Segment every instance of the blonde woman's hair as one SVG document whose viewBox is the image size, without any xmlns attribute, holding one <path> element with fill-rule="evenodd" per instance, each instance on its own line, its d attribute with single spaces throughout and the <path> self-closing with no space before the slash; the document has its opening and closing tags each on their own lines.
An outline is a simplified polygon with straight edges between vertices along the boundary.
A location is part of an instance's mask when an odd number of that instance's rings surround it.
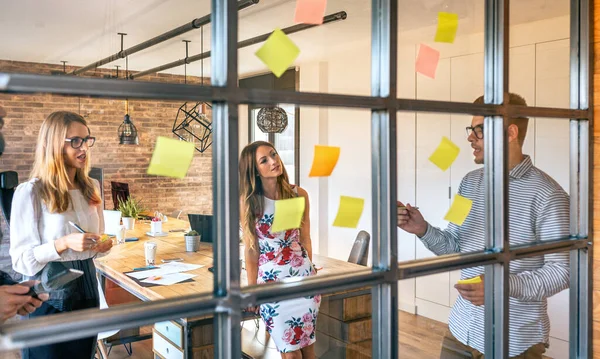
<svg viewBox="0 0 600 359">
<path fill-rule="evenodd" d="M 257 141 L 248 145 L 242 150 L 239 163 L 239 185 L 242 210 L 244 215 L 241 219 L 241 224 L 243 232 L 242 236 L 245 244 L 248 248 L 258 249 L 258 244 L 256 232 L 256 222 L 264 213 L 263 187 L 257 166 L 256 153 L 258 148 L 262 146 L 267 146 L 275 150 L 274 146 L 271 143 L 263 141 Z M 281 162 L 282 173 L 277 179 L 277 189 L 280 199 L 288 199 L 296 196 L 289 182 L 288 175 L 284 165 Z"/>
<path fill-rule="evenodd" d="M 63 213 L 68 209 L 70 201 L 69 188 L 69 180 L 66 169 L 63 148 L 69 145 L 65 140 L 69 126 L 73 123 L 79 123 L 87 127 L 87 123 L 83 117 L 75 113 L 64 111 L 58 111 L 49 115 L 42 124 L 38 138 L 36 149 L 34 166 L 30 178 L 37 178 L 40 186 L 39 192 L 50 213 Z M 88 175 L 90 168 L 90 158 L 88 153 L 86 164 L 82 170 L 78 168 L 75 177 L 75 184 L 81 191 L 90 204 L 101 205 L 101 198 L 92 180 Z"/>
</svg>

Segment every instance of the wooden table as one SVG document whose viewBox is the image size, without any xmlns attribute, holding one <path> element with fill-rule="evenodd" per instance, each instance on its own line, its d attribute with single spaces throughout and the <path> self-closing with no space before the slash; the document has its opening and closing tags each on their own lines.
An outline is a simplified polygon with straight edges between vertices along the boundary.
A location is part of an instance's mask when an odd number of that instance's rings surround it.
<svg viewBox="0 0 600 359">
<path fill-rule="evenodd" d="M 121 288 L 143 301 L 157 300 L 193 294 L 208 293 L 213 292 L 213 275 L 208 269 L 213 263 L 213 252 L 211 243 L 201 243 L 199 252 L 186 252 L 183 232 L 168 232 L 175 229 L 189 229 L 189 223 L 181 220 L 171 219 L 163 223 L 163 232 L 170 233 L 163 237 L 151 237 L 146 234 L 150 229 L 149 222 L 136 221 L 135 230 L 128 230 L 126 237 L 138 237 L 139 241 L 115 245 L 109 255 L 96 259 L 96 267 L 107 287 L 111 285 L 106 279 L 117 284 Z M 369 288 L 331 294 L 323 298 L 317 324 L 317 354 L 335 351 L 331 357 L 363 358 L 370 357 L 371 339 L 371 297 Z M 155 358 L 212 358 L 213 350 L 212 316 L 195 318 L 183 318 L 166 322 L 156 323 L 153 332 Z M 142 287 L 124 273 L 145 265 L 144 244 L 147 240 L 157 243 L 156 263 L 160 264 L 162 259 L 183 258 L 186 263 L 205 265 L 202 268 L 187 272 L 196 275 L 192 281 L 166 286 Z M 313 261 L 317 267 L 323 267 L 318 275 L 325 275 L 345 273 L 364 268 L 358 265 L 314 254 Z M 241 282 L 244 287 L 247 283 L 246 272 L 242 270 Z"/>
</svg>

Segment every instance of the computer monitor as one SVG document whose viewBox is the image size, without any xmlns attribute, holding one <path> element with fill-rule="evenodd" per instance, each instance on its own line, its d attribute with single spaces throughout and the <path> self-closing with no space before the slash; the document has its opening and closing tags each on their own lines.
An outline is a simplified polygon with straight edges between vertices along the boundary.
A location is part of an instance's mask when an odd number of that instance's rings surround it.
<svg viewBox="0 0 600 359">
<path fill-rule="evenodd" d="M 213 234 L 212 231 L 212 227 L 213 215 L 189 214 L 188 213 L 188 217 L 190 224 L 191 229 L 197 231 L 201 236 L 201 242 L 209 243 L 213 242 L 212 238 Z"/>
</svg>

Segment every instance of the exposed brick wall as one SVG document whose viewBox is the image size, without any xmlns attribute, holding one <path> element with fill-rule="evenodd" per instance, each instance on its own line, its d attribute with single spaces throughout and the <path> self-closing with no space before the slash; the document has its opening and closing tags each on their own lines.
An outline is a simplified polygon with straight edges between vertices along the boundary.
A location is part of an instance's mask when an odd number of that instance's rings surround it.
<svg viewBox="0 0 600 359">
<path fill-rule="evenodd" d="M 187 177 L 183 180 L 147 175 L 146 170 L 150 160 L 157 136 L 174 137 L 171 129 L 179 108 L 183 102 L 175 101 L 145 101 L 133 100 L 129 101 L 129 113 L 140 135 L 140 146 L 119 145 L 117 131 L 125 116 L 126 107 L 125 100 L 103 99 L 42 94 L 0 94 L 0 103 L 8 112 L 3 131 L 8 146 L 0 159 L 0 171 L 14 170 L 18 172 L 20 182 L 27 180 L 32 167 L 37 137 L 41 123 L 51 112 L 59 110 L 78 112 L 87 118 L 92 134 L 98 139 L 91 152 L 92 165 L 104 169 L 104 197 L 107 209 L 113 209 L 110 186 L 110 181 L 128 182 L 132 196 L 143 201 L 144 205 L 153 211 L 159 210 L 168 215 L 175 209 L 180 209 L 187 213 L 212 214 L 212 147 L 202 154 L 196 152 Z M 55 65 L 4 61 L 0 60 L 0 72 L 11 72 L 49 74 L 53 71 L 62 71 L 62 65 Z M 183 76 L 162 74 L 143 77 L 143 81 L 157 81 L 175 83 L 183 83 Z M 114 75 L 115 71 L 99 70 L 85 75 L 100 78 L 106 74 Z M 200 79 L 196 77 L 188 77 L 188 83 L 200 83 Z M 74 69 L 67 66 L 67 71 Z M 7 234 L 4 227 L 3 233 Z"/>
</svg>

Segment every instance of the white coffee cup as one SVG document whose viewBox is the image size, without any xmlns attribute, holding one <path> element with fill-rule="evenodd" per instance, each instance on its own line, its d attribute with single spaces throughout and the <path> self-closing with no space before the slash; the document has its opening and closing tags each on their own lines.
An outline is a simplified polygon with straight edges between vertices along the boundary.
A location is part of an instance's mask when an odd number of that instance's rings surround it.
<svg viewBox="0 0 600 359">
<path fill-rule="evenodd" d="M 155 234 L 160 233 L 162 233 L 162 221 L 152 221 L 151 224 L 151 233 Z"/>
<path fill-rule="evenodd" d="M 157 246 L 158 245 L 154 242 L 144 242 L 146 266 L 147 265 L 155 265 Z"/>
</svg>

